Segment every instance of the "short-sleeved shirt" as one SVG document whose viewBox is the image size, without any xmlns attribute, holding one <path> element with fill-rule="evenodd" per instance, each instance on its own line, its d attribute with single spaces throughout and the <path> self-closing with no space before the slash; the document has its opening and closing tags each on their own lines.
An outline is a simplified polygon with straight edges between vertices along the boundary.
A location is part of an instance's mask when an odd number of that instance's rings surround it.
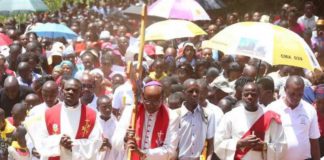
<svg viewBox="0 0 324 160">
<path fill-rule="evenodd" d="M 318 139 L 320 136 L 320 132 L 319 130 L 317 114 L 315 109 L 312 105 L 308 103 L 303 100 L 301 100 L 299 104 L 296 108 L 292 109 L 286 105 L 283 98 L 268 105 L 267 108 L 276 112 L 281 115 L 281 118 L 284 129 L 285 135 L 287 139 L 288 149 L 285 159 L 290 160 L 302 160 L 306 159 L 311 158 L 311 154 L 310 139 Z"/>
<path fill-rule="evenodd" d="M 297 21 L 298 23 L 303 25 L 306 30 L 315 31 L 316 29 L 316 23 L 318 19 L 318 17 L 314 15 L 313 16 L 309 18 L 304 15 L 300 17 L 299 17 Z"/>
<path fill-rule="evenodd" d="M 213 116 L 215 115 L 210 113 L 210 111 L 206 109 L 206 110 L 203 109 L 199 106 L 196 107 L 193 112 L 189 111 L 186 107 L 183 103 L 180 109 L 181 115 L 180 125 L 180 129 L 179 133 L 181 134 L 179 144 L 179 159 L 188 159 L 199 158 L 201 152 L 202 152 L 205 140 L 213 138 L 215 130 L 215 121 Z"/>
<path fill-rule="evenodd" d="M 126 81 L 125 83 L 116 88 L 116 89 L 113 95 L 112 106 L 115 109 L 121 110 L 122 111 L 126 105 L 130 105 L 134 104 L 134 94 L 132 88 L 132 83 L 131 85 L 130 81 Z"/>
</svg>

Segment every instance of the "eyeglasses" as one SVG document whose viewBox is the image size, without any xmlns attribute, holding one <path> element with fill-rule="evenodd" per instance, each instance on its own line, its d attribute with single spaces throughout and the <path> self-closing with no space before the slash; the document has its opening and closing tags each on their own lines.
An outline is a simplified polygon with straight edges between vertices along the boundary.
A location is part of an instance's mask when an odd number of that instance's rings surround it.
<svg viewBox="0 0 324 160">
<path fill-rule="evenodd" d="M 155 105 L 159 105 L 161 103 L 162 99 L 162 97 L 157 100 L 152 100 L 146 99 L 144 96 L 143 98 L 143 103 L 147 104 L 148 106 L 150 104 Z"/>
</svg>

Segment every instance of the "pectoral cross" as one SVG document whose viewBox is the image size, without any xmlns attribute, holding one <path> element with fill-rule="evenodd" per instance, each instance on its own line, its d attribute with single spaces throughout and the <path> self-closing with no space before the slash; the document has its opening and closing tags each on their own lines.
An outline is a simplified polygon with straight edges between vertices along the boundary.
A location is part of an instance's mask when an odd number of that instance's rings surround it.
<svg viewBox="0 0 324 160">
<path fill-rule="evenodd" d="M 85 121 L 85 125 L 83 126 L 82 127 L 82 133 L 84 137 L 87 133 L 88 134 L 90 127 L 90 120 L 86 119 Z"/>
<path fill-rule="evenodd" d="M 158 146 L 162 146 L 163 144 L 162 135 L 165 134 L 161 131 L 160 131 L 157 133 L 158 137 L 157 142 Z"/>
</svg>

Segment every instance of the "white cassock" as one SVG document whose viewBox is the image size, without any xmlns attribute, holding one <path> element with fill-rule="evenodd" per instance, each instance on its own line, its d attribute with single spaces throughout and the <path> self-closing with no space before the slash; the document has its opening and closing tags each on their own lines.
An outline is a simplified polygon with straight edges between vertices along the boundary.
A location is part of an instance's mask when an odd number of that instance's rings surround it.
<svg viewBox="0 0 324 160">
<path fill-rule="evenodd" d="M 80 102 L 75 108 L 66 106 L 65 103 L 60 103 L 62 104 L 61 109 L 61 117 L 60 122 L 61 130 L 60 134 L 54 135 L 49 135 L 46 124 L 45 119 L 45 112 L 41 118 L 40 124 L 37 131 L 30 131 L 27 126 L 28 132 L 32 132 L 30 134 L 34 142 L 36 150 L 41 154 L 41 160 L 46 160 L 50 157 L 60 156 L 60 159 L 69 160 L 95 160 L 101 146 L 102 142 L 102 130 L 98 118 L 97 118 L 93 128 L 88 138 L 86 139 L 75 139 L 79 125 L 80 118 L 81 114 L 81 104 Z M 60 141 L 63 134 L 70 136 L 72 141 L 72 152 L 66 149 L 60 145 Z"/>
<path fill-rule="evenodd" d="M 34 116 L 37 115 L 44 114 L 47 109 L 49 108 L 47 104 L 44 102 L 40 104 L 33 107 L 28 113 L 28 117 Z"/>
<path fill-rule="evenodd" d="M 89 103 L 86 105 L 91 108 L 98 113 L 97 105 L 97 101 L 98 97 L 95 95 L 94 94 L 93 100 Z"/>
<path fill-rule="evenodd" d="M 110 119 L 106 121 L 100 118 L 100 116 L 97 117 L 99 120 L 101 128 L 102 126 L 103 133 L 103 137 L 108 139 L 108 140 L 111 144 L 112 137 L 114 132 L 117 125 L 117 119 L 112 113 Z M 101 151 L 98 155 L 97 160 L 107 160 L 109 156 L 110 150 L 103 152 Z M 98 114 L 100 115 L 100 113 Z"/>
<path fill-rule="evenodd" d="M 245 109 L 244 106 L 238 106 L 238 107 L 225 114 L 219 125 L 216 133 L 214 137 L 214 145 L 215 151 L 218 157 L 222 160 L 233 160 L 237 149 L 237 143 L 243 136 L 260 117 L 265 113 L 265 109 L 258 107 L 258 110 L 254 112 L 250 112 Z M 287 145 L 282 125 L 278 123 L 271 119 L 270 126 L 265 133 L 265 137 L 264 141 L 268 144 L 267 152 L 261 153 L 263 152 L 257 151 L 249 150 L 242 159 L 247 160 L 261 160 L 265 159 L 272 160 L 277 160 L 282 159 L 287 149 Z"/>
<path fill-rule="evenodd" d="M 152 127 L 158 119 L 156 119 L 157 113 L 150 114 L 145 111 L 145 116 L 142 139 L 142 148 L 146 153 L 146 160 L 167 160 L 176 154 L 176 151 L 179 139 L 179 124 L 180 120 L 179 115 L 175 112 L 167 108 L 169 115 L 169 122 L 166 135 L 163 146 L 152 149 L 151 150 L 147 144 L 151 144 L 151 138 L 153 131 Z M 110 153 L 109 160 L 123 160 L 127 159 L 127 153 L 125 149 L 124 139 L 126 132 L 130 125 L 132 112 L 134 106 L 126 106 L 117 125 L 118 126 L 115 131 L 112 140 L 112 149 Z M 144 143 L 145 140 L 148 143 Z M 143 138 L 147 136 L 147 138 Z"/>
<path fill-rule="evenodd" d="M 32 122 L 35 127 L 37 127 L 36 121 L 34 120 L 38 119 L 39 121 L 40 117 L 45 113 L 45 111 L 49 108 L 48 105 L 44 102 L 40 104 L 35 106 L 28 112 L 28 116 L 26 117 L 26 121 L 35 121 L 33 122 Z M 26 139 L 27 146 L 30 152 L 31 152 L 34 147 L 34 142 L 33 142 L 31 137 L 28 135 L 27 134 Z M 32 158 L 30 159 L 34 160 L 38 160 L 38 158 L 33 156 L 32 154 L 31 156 Z"/>
</svg>

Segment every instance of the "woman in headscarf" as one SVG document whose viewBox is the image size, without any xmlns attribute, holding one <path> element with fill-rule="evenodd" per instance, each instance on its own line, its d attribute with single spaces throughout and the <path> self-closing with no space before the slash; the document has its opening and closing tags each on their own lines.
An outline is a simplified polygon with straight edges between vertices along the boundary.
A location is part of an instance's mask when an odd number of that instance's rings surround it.
<svg viewBox="0 0 324 160">
<path fill-rule="evenodd" d="M 104 95 L 108 95 L 109 97 L 112 93 L 111 88 L 107 87 L 107 81 L 104 77 L 104 73 L 99 69 L 97 68 L 92 70 L 91 69 L 90 74 L 93 76 L 95 80 L 95 87 L 94 92 L 97 97 L 103 96 Z"/>
<path fill-rule="evenodd" d="M 176 57 L 177 61 L 177 66 L 178 66 L 183 63 L 187 63 L 192 64 L 190 65 L 194 68 L 196 64 L 196 49 L 194 45 L 194 44 L 188 42 L 187 41 L 181 49 L 179 49 L 179 53 L 177 59 Z"/>
<path fill-rule="evenodd" d="M 72 62 L 65 60 L 61 62 L 60 65 L 61 68 L 63 73 L 62 75 L 68 75 L 73 76 L 73 72 L 74 66 Z"/>
</svg>

